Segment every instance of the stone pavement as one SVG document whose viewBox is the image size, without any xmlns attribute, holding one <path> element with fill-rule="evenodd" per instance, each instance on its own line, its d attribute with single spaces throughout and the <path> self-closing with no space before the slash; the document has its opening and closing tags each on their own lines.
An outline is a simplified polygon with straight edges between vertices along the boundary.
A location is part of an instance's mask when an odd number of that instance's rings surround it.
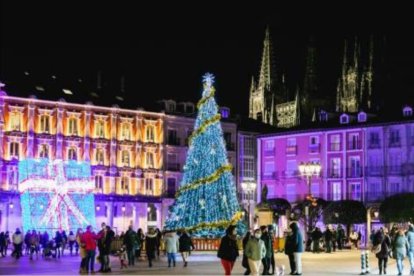
<svg viewBox="0 0 414 276">
<path fill-rule="evenodd" d="M 178 259 L 177 266 L 173 268 L 168 268 L 166 258 L 164 257 L 154 263 L 153 267 L 149 268 L 147 262 L 143 260 L 139 262 L 133 267 L 121 270 L 119 260 L 115 257 L 111 257 L 112 271 L 111 275 L 121 274 L 140 275 L 223 275 L 223 270 L 215 252 L 194 252 L 190 257 L 188 267 L 184 267 L 180 256 Z M 29 274 L 38 275 L 77 275 L 80 262 L 79 256 L 68 256 L 66 252 L 66 255 L 60 259 L 54 259 L 44 260 L 40 257 L 31 261 L 25 256 L 18 260 L 13 259 L 9 256 L 4 258 L 0 258 L 0 274 L 5 275 L 25 275 Z M 357 275 L 361 272 L 360 267 L 360 252 L 356 250 L 337 252 L 330 254 L 322 253 L 318 254 L 304 253 L 303 258 L 303 275 Z M 276 265 L 285 265 L 287 276 L 290 271 L 287 256 L 281 253 L 276 253 Z M 371 274 L 378 274 L 377 263 L 377 259 L 370 253 L 370 260 Z M 236 275 L 242 275 L 244 270 L 241 264 L 241 257 L 236 262 L 233 272 Z M 395 260 L 389 260 L 389 264 L 388 275 L 397 275 Z M 404 275 L 409 275 L 409 266 L 407 258 L 404 263 L 405 269 Z M 95 263 L 95 269 L 99 270 L 99 263 Z"/>
</svg>

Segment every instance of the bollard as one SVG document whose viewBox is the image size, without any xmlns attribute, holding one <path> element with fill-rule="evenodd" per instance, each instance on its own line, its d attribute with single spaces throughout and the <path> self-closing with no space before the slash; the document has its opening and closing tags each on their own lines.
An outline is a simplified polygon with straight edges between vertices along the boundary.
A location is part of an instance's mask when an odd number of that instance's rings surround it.
<svg viewBox="0 0 414 276">
<path fill-rule="evenodd" d="M 366 273 L 366 255 L 364 251 L 365 250 L 361 250 L 361 271 L 360 275 L 365 275 Z"/>
<path fill-rule="evenodd" d="M 370 274 L 369 261 L 369 252 L 367 249 L 365 252 L 365 261 L 366 265 L 365 270 L 365 274 Z"/>
</svg>

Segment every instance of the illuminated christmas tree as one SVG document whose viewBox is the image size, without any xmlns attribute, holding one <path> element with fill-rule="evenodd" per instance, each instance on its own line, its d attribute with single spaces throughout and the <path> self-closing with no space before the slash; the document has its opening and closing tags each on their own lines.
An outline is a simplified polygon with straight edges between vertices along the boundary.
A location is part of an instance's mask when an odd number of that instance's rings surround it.
<svg viewBox="0 0 414 276">
<path fill-rule="evenodd" d="M 236 190 L 232 174 L 232 166 L 228 163 L 226 147 L 220 122 L 221 117 L 218 111 L 218 107 L 214 98 L 214 76 L 208 73 L 203 76 L 203 88 L 202 99 L 197 103 L 198 113 L 193 132 L 189 139 L 189 147 L 182 181 L 176 196 L 176 200 L 170 209 L 170 213 L 166 223 L 166 229 L 171 230 L 187 229 L 197 236 L 219 236 L 223 234 L 226 227 L 231 224 L 236 224 L 243 216 L 237 199 Z"/>
</svg>

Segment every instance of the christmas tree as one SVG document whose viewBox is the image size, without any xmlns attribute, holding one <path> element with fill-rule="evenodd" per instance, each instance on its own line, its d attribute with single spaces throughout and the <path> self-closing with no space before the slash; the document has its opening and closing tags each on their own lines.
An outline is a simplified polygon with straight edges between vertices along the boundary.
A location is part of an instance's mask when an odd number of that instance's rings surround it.
<svg viewBox="0 0 414 276">
<path fill-rule="evenodd" d="M 189 145 L 183 178 L 174 203 L 171 208 L 166 223 L 166 230 L 176 230 L 185 229 L 192 232 L 196 236 L 219 236 L 223 234 L 225 228 L 231 224 L 236 224 L 243 216 L 237 199 L 235 186 L 232 174 L 232 166 L 228 162 L 226 148 L 220 122 L 221 117 L 218 111 L 218 107 L 214 98 L 214 76 L 208 73 L 203 76 L 203 89 L 202 98 L 197 105 L 198 112 L 193 133 L 189 138 Z"/>
</svg>

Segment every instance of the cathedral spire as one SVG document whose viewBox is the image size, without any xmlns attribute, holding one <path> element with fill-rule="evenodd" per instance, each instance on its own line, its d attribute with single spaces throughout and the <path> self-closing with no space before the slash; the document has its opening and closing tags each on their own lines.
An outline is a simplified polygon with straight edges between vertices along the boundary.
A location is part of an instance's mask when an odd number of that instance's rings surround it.
<svg viewBox="0 0 414 276">
<path fill-rule="evenodd" d="M 265 34 L 265 38 L 263 44 L 263 49 L 261 65 L 259 80 L 259 87 L 270 87 L 272 83 L 272 76 L 271 78 L 272 70 L 271 66 L 272 60 L 272 45 L 270 37 L 270 29 L 268 25 L 266 28 Z"/>
</svg>

